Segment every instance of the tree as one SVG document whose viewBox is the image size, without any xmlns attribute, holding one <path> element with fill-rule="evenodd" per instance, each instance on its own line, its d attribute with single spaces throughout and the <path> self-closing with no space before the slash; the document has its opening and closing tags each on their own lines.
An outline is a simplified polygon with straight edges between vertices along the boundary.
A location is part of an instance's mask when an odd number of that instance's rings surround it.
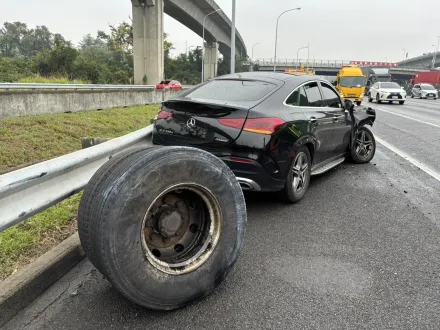
<svg viewBox="0 0 440 330">
<path fill-rule="evenodd" d="M 32 57 L 45 50 L 46 49 L 52 49 L 56 43 L 69 43 L 59 34 L 52 34 L 46 26 L 38 26 L 34 29 L 28 29 L 26 24 L 19 22 L 14 22 L 12 23 L 6 22 L 0 30 L 0 56 L 9 57 L 19 56 Z"/>
<path fill-rule="evenodd" d="M 12 57 L 22 55 L 21 52 L 23 46 L 21 41 L 26 37 L 29 32 L 26 24 L 19 22 L 10 23 L 6 21 L 3 26 L 0 30 L 0 55 L 6 57 Z"/>
<path fill-rule="evenodd" d="M 55 49 L 50 50 L 46 49 L 38 54 L 37 59 L 37 67 L 38 73 L 44 76 L 59 75 L 65 76 L 71 78 L 73 75 L 74 63 L 78 55 L 78 51 L 69 45 L 61 43 L 57 43 L 54 48 Z"/>
<path fill-rule="evenodd" d="M 107 48 L 105 43 L 102 39 L 98 37 L 96 38 L 91 35 L 92 34 L 86 34 L 79 43 L 79 48 L 84 49 L 85 49 L 89 47 L 98 47 Z"/>
<path fill-rule="evenodd" d="M 119 53 L 127 55 L 133 55 L 133 28 L 131 23 L 123 22 L 117 26 L 110 25 L 110 35 L 102 31 L 98 31 L 98 38 L 104 40 L 110 48 Z"/>
</svg>

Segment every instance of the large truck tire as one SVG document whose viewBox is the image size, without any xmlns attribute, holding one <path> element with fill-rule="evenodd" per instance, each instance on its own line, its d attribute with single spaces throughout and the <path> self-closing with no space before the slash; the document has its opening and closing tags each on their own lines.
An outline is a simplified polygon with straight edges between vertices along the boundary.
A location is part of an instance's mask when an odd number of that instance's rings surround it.
<svg viewBox="0 0 440 330">
<path fill-rule="evenodd" d="M 247 220 L 245 202 L 241 188 L 234 174 L 221 160 L 209 153 L 198 149 L 185 147 L 151 147 L 134 149 L 112 158 L 97 171 L 85 189 L 80 205 L 78 216 L 78 228 L 81 242 L 87 255 L 93 264 L 119 292 L 135 303 L 150 309 L 170 310 L 186 306 L 208 295 L 221 283 L 236 262 L 242 248 Z"/>
</svg>

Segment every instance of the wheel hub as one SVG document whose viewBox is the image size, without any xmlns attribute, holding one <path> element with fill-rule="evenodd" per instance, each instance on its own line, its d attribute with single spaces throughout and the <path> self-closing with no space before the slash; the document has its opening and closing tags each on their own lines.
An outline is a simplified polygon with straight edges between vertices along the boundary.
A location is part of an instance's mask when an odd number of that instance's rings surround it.
<svg viewBox="0 0 440 330">
<path fill-rule="evenodd" d="M 180 230 L 182 226 L 183 222 L 181 214 L 176 210 L 171 211 L 167 210 L 161 214 L 158 223 L 158 230 L 164 237 L 168 238 L 180 235 Z"/>
</svg>

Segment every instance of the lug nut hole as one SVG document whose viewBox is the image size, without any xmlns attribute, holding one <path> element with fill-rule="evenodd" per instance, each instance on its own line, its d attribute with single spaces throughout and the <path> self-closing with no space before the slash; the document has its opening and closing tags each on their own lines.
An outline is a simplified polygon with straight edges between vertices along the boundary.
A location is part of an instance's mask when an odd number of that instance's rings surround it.
<svg viewBox="0 0 440 330">
<path fill-rule="evenodd" d="M 183 251 L 184 250 L 184 246 L 181 244 L 176 244 L 174 247 L 175 252 L 179 253 Z"/>
<path fill-rule="evenodd" d="M 197 232 L 199 228 L 197 224 L 191 224 L 189 229 L 191 233 L 195 233 Z"/>
<path fill-rule="evenodd" d="M 152 253 L 155 257 L 160 258 L 161 254 L 161 252 L 159 250 L 155 249 L 154 250 L 153 248 Z"/>
</svg>

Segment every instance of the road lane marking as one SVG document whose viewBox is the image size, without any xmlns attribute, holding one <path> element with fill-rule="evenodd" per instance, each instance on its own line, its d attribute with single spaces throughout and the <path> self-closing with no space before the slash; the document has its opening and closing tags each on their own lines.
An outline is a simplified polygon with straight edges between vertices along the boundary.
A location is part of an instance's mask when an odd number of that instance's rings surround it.
<svg viewBox="0 0 440 330">
<path fill-rule="evenodd" d="M 376 136 L 375 137 L 376 141 L 378 142 L 382 145 L 398 155 L 406 160 L 423 171 L 437 180 L 440 181 L 440 174 L 423 163 L 413 158 L 404 152 L 398 149 L 392 145 L 380 138 Z"/>
<path fill-rule="evenodd" d="M 399 116 L 412 120 L 423 123 L 429 125 L 439 128 L 440 128 L 440 125 L 438 125 L 427 122 L 410 117 L 400 114 L 386 110 L 380 108 L 376 108 L 381 111 L 382 111 Z"/>
</svg>

